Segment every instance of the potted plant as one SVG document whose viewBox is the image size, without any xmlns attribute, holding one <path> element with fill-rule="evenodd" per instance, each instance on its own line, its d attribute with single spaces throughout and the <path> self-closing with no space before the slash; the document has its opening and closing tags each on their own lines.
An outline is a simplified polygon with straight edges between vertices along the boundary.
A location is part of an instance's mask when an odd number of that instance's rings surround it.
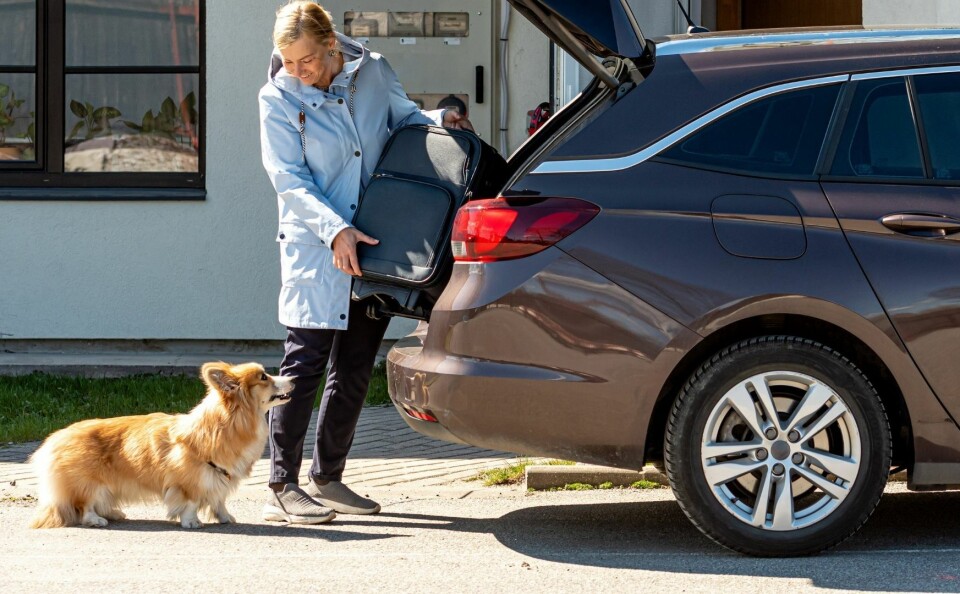
<svg viewBox="0 0 960 594">
<path fill-rule="evenodd" d="M 114 107 L 109 106 L 95 107 L 90 103 L 71 100 L 70 109 L 73 114 L 80 119 L 74 126 L 67 138 L 81 140 L 89 140 L 99 136 L 109 135 L 113 126 L 111 120 L 118 118 L 122 115 L 120 111 Z"/>
<path fill-rule="evenodd" d="M 25 99 L 17 98 L 14 91 L 8 85 L 0 83 L 0 159 L 5 159 L 20 160 L 21 156 L 21 146 L 7 146 L 7 134 L 16 124 L 17 120 L 22 118 L 17 114 L 25 101 Z"/>
<path fill-rule="evenodd" d="M 35 160 L 36 156 L 35 133 L 35 112 L 31 111 L 29 114 L 30 121 L 25 131 L 19 137 L 27 141 L 27 145 L 23 148 L 21 156 L 22 160 Z"/>
<path fill-rule="evenodd" d="M 166 97 L 155 114 L 151 108 L 144 115 L 139 124 L 125 119 L 124 125 L 140 134 L 160 136 L 183 144 L 185 138 L 192 148 L 196 149 L 196 125 L 198 118 L 195 94 L 192 92 L 185 96 L 178 106 L 170 96 Z"/>
</svg>

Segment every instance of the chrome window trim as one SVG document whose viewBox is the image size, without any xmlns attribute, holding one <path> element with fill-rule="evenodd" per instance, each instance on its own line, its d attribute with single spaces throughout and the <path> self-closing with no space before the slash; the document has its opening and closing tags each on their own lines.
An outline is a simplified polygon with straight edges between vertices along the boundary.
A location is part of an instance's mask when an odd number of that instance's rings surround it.
<svg viewBox="0 0 960 594">
<path fill-rule="evenodd" d="M 747 49 L 770 48 L 798 45 L 816 45 L 846 43 L 873 43 L 952 39 L 960 38 L 960 28 L 940 28 L 938 29 L 879 29 L 786 33 L 759 33 L 743 35 L 712 37 L 688 36 L 668 37 L 661 41 L 657 39 L 657 55 L 662 56 L 719 51 Z"/>
<path fill-rule="evenodd" d="M 919 76 L 933 74 L 953 73 L 960 72 L 960 65 L 955 66 L 947 66 L 893 70 L 856 74 L 851 77 L 851 81 L 868 80 L 913 76 Z"/>
<path fill-rule="evenodd" d="M 778 94 L 799 89 L 847 82 L 851 77 L 847 74 L 789 82 L 754 91 L 731 101 L 698 118 L 639 151 L 620 157 L 608 158 L 547 161 L 537 166 L 530 174 L 583 173 L 594 173 L 618 171 L 638 165 L 653 157 L 686 137 L 729 113 L 761 99 Z"/>
</svg>

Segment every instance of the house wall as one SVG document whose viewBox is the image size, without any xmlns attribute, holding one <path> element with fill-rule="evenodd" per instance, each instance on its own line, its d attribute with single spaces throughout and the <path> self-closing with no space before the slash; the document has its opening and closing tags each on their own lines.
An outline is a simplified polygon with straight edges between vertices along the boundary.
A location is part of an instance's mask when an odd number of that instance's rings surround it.
<svg viewBox="0 0 960 594">
<path fill-rule="evenodd" d="M 282 337 L 282 329 L 276 321 L 276 298 L 279 281 L 278 253 L 275 244 L 276 199 L 260 165 L 256 91 L 265 79 L 275 3 L 250 0 L 212 0 L 207 3 L 207 93 L 206 110 L 207 200 L 198 202 L 0 201 L 0 312 L 0 339 L 82 338 L 87 339 L 135 338 L 140 339 L 265 339 Z"/>
<path fill-rule="evenodd" d="M 283 338 L 283 329 L 276 321 L 279 263 L 275 241 L 276 199 L 260 162 L 257 91 L 265 81 L 273 19 L 279 2 L 255 0 L 209 0 L 206 4 L 206 200 L 194 202 L 0 201 L 0 286 L 0 340 L 82 339 L 87 340 L 132 339 L 266 340 Z M 509 151 L 524 140 L 526 111 L 549 97 L 548 40 L 516 13 L 510 25 L 510 64 Z M 397 320 L 387 336 L 400 337 L 415 326 L 408 320 Z"/>
<path fill-rule="evenodd" d="M 863 0 L 863 22 L 865 26 L 898 24 L 913 25 L 951 25 L 960 24 L 960 3 L 955 0 Z"/>
<path fill-rule="evenodd" d="M 207 1 L 206 159 L 208 199 L 196 202 L 0 201 L 0 320 L 0 339 L 148 339 L 253 340 L 282 338 L 283 330 L 276 321 L 276 300 L 279 281 L 278 251 L 275 243 L 276 199 L 260 164 L 256 93 L 265 79 L 273 17 L 278 2 L 255 0 L 211 0 Z M 509 29 L 508 153 L 525 140 L 526 112 L 550 96 L 549 43 L 533 26 L 514 12 Z M 950 0 L 864 0 L 864 25 L 960 23 L 960 3 Z M 654 36 L 682 29 L 675 8 L 631 0 L 647 35 Z M 413 326 L 408 320 L 397 320 L 390 335 L 400 336 Z"/>
<path fill-rule="evenodd" d="M 512 10 L 508 33 L 507 53 L 508 57 L 508 95 L 507 155 L 517 149 L 527 138 L 527 111 L 535 109 L 540 103 L 550 99 L 550 43 L 548 38 L 526 19 Z M 495 24 L 498 35 L 500 23 L 498 18 Z"/>
</svg>

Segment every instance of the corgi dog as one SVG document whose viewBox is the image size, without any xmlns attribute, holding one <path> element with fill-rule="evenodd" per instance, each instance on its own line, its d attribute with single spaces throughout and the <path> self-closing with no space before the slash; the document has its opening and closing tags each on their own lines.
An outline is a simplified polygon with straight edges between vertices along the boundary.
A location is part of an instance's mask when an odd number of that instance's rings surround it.
<svg viewBox="0 0 960 594">
<path fill-rule="evenodd" d="M 268 375 L 260 364 L 250 363 L 233 366 L 220 362 L 203 364 L 200 375 L 208 390 L 203 400 L 187 414 L 152 414 L 80 421 L 50 435 L 30 459 L 39 479 L 39 508 L 30 525 L 33 529 L 78 525 L 104 528 L 110 520 L 125 519 L 121 504 L 154 499 L 162 499 L 169 520 L 179 520 L 183 528 L 203 527 L 198 515 L 202 511 L 218 523 L 235 522 L 225 505 L 226 498 L 234 492 L 262 454 L 267 436 L 266 410 L 289 401 L 292 379 Z"/>
</svg>

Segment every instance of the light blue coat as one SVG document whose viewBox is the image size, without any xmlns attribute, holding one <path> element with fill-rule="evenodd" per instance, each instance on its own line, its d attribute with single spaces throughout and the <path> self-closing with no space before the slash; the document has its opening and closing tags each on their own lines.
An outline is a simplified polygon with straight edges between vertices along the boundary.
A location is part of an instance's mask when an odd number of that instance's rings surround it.
<svg viewBox="0 0 960 594">
<path fill-rule="evenodd" d="M 275 51 L 271 59 L 268 83 L 262 87 L 259 96 L 263 164 L 277 193 L 279 212 L 278 242 L 280 246 L 282 284 L 279 299 L 279 322 L 287 327 L 333 329 L 347 329 L 352 277 L 333 267 L 331 245 L 335 236 L 352 222 L 360 194 L 370 178 L 390 133 L 405 124 L 441 124 L 443 109 L 424 113 L 407 97 L 391 67 L 381 55 L 338 33 L 345 61 L 342 71 L 332 82 L 327 93 L 286 74 L 279 53 Z M 305 160 L 298 126 L 302 100 L 304 105 L 306 146 Z M 355 74 L 354 117 L 350 113 L 351 94 L 348 87 Z"/>
</svg>

